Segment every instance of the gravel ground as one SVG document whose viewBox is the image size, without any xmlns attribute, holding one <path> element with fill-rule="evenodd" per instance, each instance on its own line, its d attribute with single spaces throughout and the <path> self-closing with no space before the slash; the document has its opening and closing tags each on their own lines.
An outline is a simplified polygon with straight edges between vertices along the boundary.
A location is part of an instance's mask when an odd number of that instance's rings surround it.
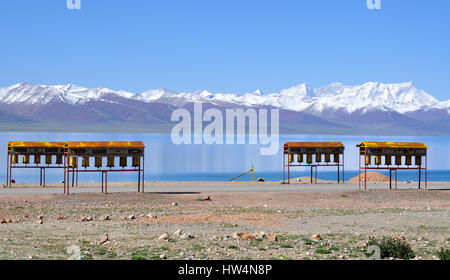
<svg viewBox="0 0 450 280">
<path fill-rule="evenodd" d="M 66 259 L 73 256 L 66 251 L 72 244 L 80 248 L 82 258 L 89 259 L 365 259 L 365 244 L 370 237 L 401 236 L 411 245 L 418 259 L 435 259 L 437 250 L 450 246 L 450 191 L 440 190 L 449 186 L 444 183 L 432 183 L 429 191 L 411 189 L 417 185 L 402 183 L 399 191 L 386 190 L 386 185 L 371 185 L 370 191 L 360 192 L 355 184 L 321 184 L 317 185 L 301 184 L 283 185 L 267 182 L 263 184 L 241 183 L 185 183 L 149 183 L 146 187 L 155 192 L 142 194 L 135 193 L 131 184 L 111 184 L 111 193 L 106 195 L 98 193 L 100 188 L 87 184 L 74 189 L 73 195 L 60 195 L 61 188 L 40 188 L 23 186 L 11 189 L 0 188 L 0 218 L 7 222 L 0 224 L 0 259 Z M 271 241 L 266 236 L 273 232 L 277 237 L 277 241 Z M 319 234 L 322 240 L 314 240 L 313 234 Z M 166 240 L 158 238 L 165 233 L 169 236 Z M 252 238 L 259 234 L 261 238 Z"/>
</svg>

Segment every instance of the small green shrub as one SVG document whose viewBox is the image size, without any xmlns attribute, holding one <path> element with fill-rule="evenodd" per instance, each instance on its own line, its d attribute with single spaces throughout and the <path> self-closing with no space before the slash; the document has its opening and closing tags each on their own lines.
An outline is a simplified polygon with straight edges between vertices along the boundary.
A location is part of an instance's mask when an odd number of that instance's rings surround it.
<svg viewBox="0 0 450 280">
<path fill-rule="evenodd" d="M 380 252 L 381 258 L 395 258 L 399 259 L 408 260 L 414 258 L 415 254 L 411 247 L 407 242 L 403 240 L 399 240 L 391 237 L 383 237 L 381 240 L 373 238 L 370 238 L 366 246 L 367 247 L 374 245 L 378 246 L 380 248 Z"/>
<path fill-rule="evenodd" d="M 323 248 L 319 248 L 315 250 L 315 253 L 320 254 L 329 254 L 333 253 L 329 250 Z"/>
<path fill-rule="evenodd" d="M 450 260 L 450 249 L 445 249 L 442 247 L 441 246 L 440 251 L 437 252 L 437 255 L 440 260 Z"/>
</svg>

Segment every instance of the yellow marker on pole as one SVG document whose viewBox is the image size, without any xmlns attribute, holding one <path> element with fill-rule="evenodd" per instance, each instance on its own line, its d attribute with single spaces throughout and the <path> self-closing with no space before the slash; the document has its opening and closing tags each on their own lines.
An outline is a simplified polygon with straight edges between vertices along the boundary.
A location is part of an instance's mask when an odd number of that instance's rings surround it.
<svg viewBox="0 0 450 280">
<path fill-rule="evenodd" d="M 254 164 L 252 164 L 252 181 L 255 182 L 254 171 Z"/>
</svg>

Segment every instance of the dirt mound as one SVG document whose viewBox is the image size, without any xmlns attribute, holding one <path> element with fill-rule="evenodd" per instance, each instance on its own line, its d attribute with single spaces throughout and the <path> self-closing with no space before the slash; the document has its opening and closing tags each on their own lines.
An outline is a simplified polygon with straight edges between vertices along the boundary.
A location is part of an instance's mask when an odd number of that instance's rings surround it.
<svg viewBox="0 0 450 280">
<path fill-rule="evenodd" d="M 367 172 L 367 182 L 375 183 L 382 182 L 387 182 L 389 181 L 389 177 L 385 176 L 385 175 L 378 172 Z M 348 181 L 353 182 L 358 182 L 359 178 L 359 176 L 355 176 Z M 364 173 L 361 173 L 361 181 L 364 181 Z"/>
</svg>

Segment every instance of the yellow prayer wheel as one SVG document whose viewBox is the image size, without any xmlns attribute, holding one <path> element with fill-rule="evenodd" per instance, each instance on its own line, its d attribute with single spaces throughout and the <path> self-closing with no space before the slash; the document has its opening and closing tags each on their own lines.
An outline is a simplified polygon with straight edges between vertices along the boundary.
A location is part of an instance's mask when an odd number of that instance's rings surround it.
<svg viewBox="0 0 450 280">
<path fill-rule="evenodd" d="M 322 162 L 322 154 L 318 153 L 317 155 L 316 153 L 316 162 L 318 163 Z"/>
<path fill-rule="evenodd" d="M 18 155 L 14 154 L 13 153 L 11 160 L 13 165 L 14 164 L 18 164 L 19 158 L 18 160 Z"/>
<path fill-rule="evenodd" d="M 409 166 L 412 165 L 412 157 L 413 156 L 409 155 L 405 157 L 405 165 Z"/>
<path fill-rule="evenodd" d="M 115 166 L 114 160 L 115 158 L 111 156 L 107 157 L 107 167 L 111 168 Z"/>
<path fill-rule="evenodd" d="M 377 165 L 381 165 L 382 157 L 381 155 L 376 155 L 375 158 L 375 164 Z"/>
<path fill-rule="evenodd" d="M 339 163 L 340 161 L 340 157 L 338 153 L 335 153 L 334 156 L 334 163 Z"/>
<path fill-rule="evenodd" d="M 415 165 L 420 166 L 422 165 L 422 156 L 415 156 Z"/>
<path fill-rule="evenodd" d="M 330 163 L 331 161 L 331 154 L 325 154 L 325 161 L 326 163 Z"/>
<path fill-rule="evenodd" d="M 402 165 L 402 156 L 395 156 L 395 165 L 399 166 Z"/>
<path fill-rule="evenodd" d="M 293 163 L 294 159 L 294 154 L 289 154 L 288 157 L 289 163 Z"/>
<path fill-rule="evenodd" d="M 120 157 L 120 167 L 126 167 L 127 165 L 127 157 Z"/>
<path fill-rule="evenodd" d="M 392 164 L 392 156 L 385 156 L 385 165 L 389 166 L 390 165 Z"/>
<path fill-rule="evenodd" d="M 63 156 L 61 155 L 57 155 L 56 158 L 56 164 L 60 165 L 61 164 L 63 163 Z"/>
<path fill-rule="evenodd" d="M 41 162 L 41 155 L 34 155 L 34 163 L 36 164 L 40 164 Z"/>
<path fill-rule="evenodd" d="M 102 157 L 100 156 L 96 156 L 95 159 L 95 167 L 97 168 L 101 168 L 102 166 Z"/>
<path fill-rule="evenodd" d="M 82 167 L 86 168 L 89 167 L 90 163 L 89 157 L 83 157 L 82 160 Z"/>
<path fill-rule="evenodd" d="M 307 163 L 310 164 L 312 163 L 312 154 L 307 154 Z"/>
<path fill-rule="evenodd" d="M 28 155 L 23 155 L 23 164 L 29 164 L 30 162 L 30 156 Z"/>
<path fill-rule="evenodd" d="M 370 155 L 366 155 L 365 157 L 365 161 L 366 165 L 371 165 L 371 156 Z"/>
<path fill-rule="evenodd" d="M 297 154 L 297 161 L 298 163 L 302 163 L 303 161 L 303 154 Z"/>
<path fill-rule="evenodd" d="M 135 167 L 139 167 L 140 165 L 140 157 L 138 156 L 134 156 L 133 159 L 132 166 Z"/>
<path fill-rule="evenodd" d="M 46 154 L 45 159 L 46 164 L 52 164 L 52 155 L 47 155 Z"/>
<path fill-rule="evenodd" d="M 79 165 L 77 165 L 78 161 L 77 157 L 69 157 L 69 167 L 74 168 L 75 168 Z"/>
</svg>

